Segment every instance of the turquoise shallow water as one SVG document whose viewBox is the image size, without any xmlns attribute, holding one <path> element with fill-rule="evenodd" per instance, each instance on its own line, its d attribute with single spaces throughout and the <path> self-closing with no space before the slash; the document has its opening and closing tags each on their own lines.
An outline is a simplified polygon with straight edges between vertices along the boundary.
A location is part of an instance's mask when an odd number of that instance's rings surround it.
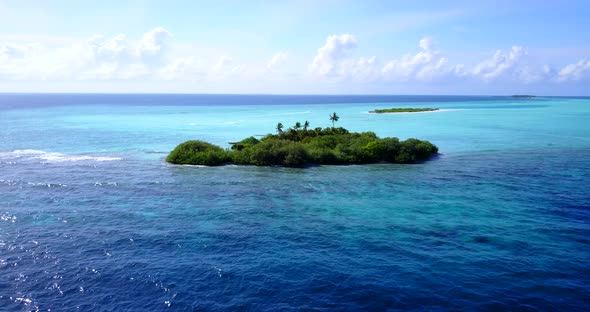
<svg viewBox="0 0 590 312">
<path fill-rule="evenodd" d="M 542 98 L 527 100 L 485 97 L 331 97 L 95 95 L 1 95 L 0 102 L 0 306 L 8 310 L 72 311 L 77 310 L 160 310 L 181 311 L 204 310 L 477 310 L 586 310 L 590 301 L 590 271 L 588 267 L 590 238 L 590 99 Z M 328 114 L 335 111 L 341 116 L 340 125 L 355 131 L 371 130 L 381 136 L 416 137 L 438 144 L 441 154 L 437 159 L 418 165 L 323 166 L 303 169 L 243 167 L 231 166 L 216 168 L 170 166 L 162 161 L 168 151 L 184 140 L 197 138 L 223 145 L 250 135 L 270 133 L 278 121 L 288 125 L 309 120 L 312 126 L 329 126 Z M 438 107 L 444 111 L 433 113 L 386 115 L 366 114 L 369 109 L 393 107 Z"/>
</svg>

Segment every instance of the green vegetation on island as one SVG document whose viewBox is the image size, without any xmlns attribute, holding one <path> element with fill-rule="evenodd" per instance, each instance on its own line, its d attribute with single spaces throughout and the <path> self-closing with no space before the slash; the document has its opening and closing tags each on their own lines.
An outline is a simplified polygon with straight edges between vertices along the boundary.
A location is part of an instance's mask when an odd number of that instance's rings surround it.
<svg viewBox="0 0 590 312">
<path fill-rule="evenodd" d="M 537 96 L 533 95 L 513 95 L 510 97 L 515 98 L 534 98 Z"/>
<path fill-rule="evenodd" d="M 428 112 L 440 110 L 437 108 L 390 108 L 388 109 L 376 109 L 372 111 L 369 111 L 369 113 L 374 113 L 378 114 L 387 113 L 409 113 L 424 112 Z"/>
<path fill-rule="evenodd" d="M 185 142 L 177 146 L 167 157 L 165 161 L 176 164 L 184 164 L 214 166 L 228 164 L 266 166 L 276 166 L 299 167 L 314 165 L 337 165 L 383 163 L 413 163 L 427 160 L 437 154 L 438 148 L 430 142 L 412 138 L 402 141 L 397 138 L 380 138 L 373 132 L 352 133 L 341 127 L 321 128 L 309 129 L 309 121 L 302 124 L 298 122 L 293 128 L 285 130 L 282 122 L 276 125 L 277 134 L 269 134 L 260 139 L 253 137 L 246 138 L 241 141 L 233 143 L 230 149 L 226 149 L 201 141 L 194 140 Z M 335 113 L 329 117 L 334 124 L 339 118 Z"/>
</svg>

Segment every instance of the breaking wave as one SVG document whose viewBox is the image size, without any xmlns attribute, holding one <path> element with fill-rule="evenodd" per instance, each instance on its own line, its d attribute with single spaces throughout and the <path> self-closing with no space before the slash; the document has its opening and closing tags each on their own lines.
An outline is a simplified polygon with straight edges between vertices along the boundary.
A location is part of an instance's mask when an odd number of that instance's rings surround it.
<svg viewBox="0 0 590 312">
<path fill-rule="evenodd" d="M 85 161 L 95 161 L 100 162 L 121 160 L 121 157 L 105 156 L 100 156 L 81 154 L 66 154 L 55 152 L 47 152 L 39 150 L 29 149 L 25 149 L 21 150 L 16 150 L 9 152 L 0 152 L 0 159 L 19 160 L 17 159 L 28 160 L 40 160 L 46 163 L 78 162 Z"/>
</svg>

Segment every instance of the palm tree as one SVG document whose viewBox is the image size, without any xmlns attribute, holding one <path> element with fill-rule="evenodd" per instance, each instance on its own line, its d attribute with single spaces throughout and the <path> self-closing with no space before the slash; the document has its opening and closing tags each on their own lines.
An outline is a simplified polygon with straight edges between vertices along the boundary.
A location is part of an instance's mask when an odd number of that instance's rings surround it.
<svg viewBox="0 0 590 312">
<path fill-rule="evenodd" d="M 331 120 L 333 124 L 333 129 L 334 127 L 334 123 L 339 120 L 340 117 L 334 112 L 331 116 L 330 114 L 330 120 Z"/>
<path fill-rule="evenodd" d="M 283 130 L 283 124 L 280 122 L 279 122 L 276 127 L 276 129 L 278 133 L 278 134 L 282 134 Z"/>
<path fill-rule="evenodd" d="M 300 129 L 301 127 L 301 123 L 300 122 L 296 122 L 294 128 L 296 130 Z"/>
<path fill-rule="evenodd" d="M 307 120 L 304 122 L 303 129 L 304 131 L 308 131 L 307 130 L 310 124 Z"/>
</svg>

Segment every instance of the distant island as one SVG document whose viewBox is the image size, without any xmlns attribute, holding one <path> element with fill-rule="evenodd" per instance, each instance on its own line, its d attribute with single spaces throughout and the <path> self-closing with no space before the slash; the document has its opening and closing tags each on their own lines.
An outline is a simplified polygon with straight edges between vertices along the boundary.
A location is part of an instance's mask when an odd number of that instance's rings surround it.
<svg viewBox="0 0 590 312">
<path fill-rule="evenodd" d="M 390 108 L 388 109 L 376 109 L 372 111 L 369 111 L 369 113 L 381 114 L 384 113 L 407 113 L 424 112 L 428 112 L 440 110 L 437 108 Z"/>
<path fill-rule="evenodd" d="M 438 147 L 427 141 L 412 138 L 401 141 L 397 138 L 380 138 L 373 132 L 355 133 L 341 127 L 334 127 L 309 129 L 309 121 L 302 124 L 298 121 L 294 127 L 284 131 L 282 123 L 278 123 L 276 129 L 278 134 L 269 134 L 260 139 L 251 136 L 240 141 L 231 143 L 231 148 L 227 149 L 205 142 L 197 140 L 188 141 L 180 144 L 167 156 L 166 161 L 175 164 L 215 166 L 230 164 L 245 165 L 270 166 L 303 167 L 313 165 L 339 165 L 385 163 L 414 163 L 428 160 L 438 153 Z M 332 122 L 337 121 L 339 117 L 334 113 L 331 117 Z"/>
<path fill-rule="evenodd" d="M 534 98 L 537 96 L 533 95 L 513 95 L 510 97 L 515 98 Z"/>
</svg>

